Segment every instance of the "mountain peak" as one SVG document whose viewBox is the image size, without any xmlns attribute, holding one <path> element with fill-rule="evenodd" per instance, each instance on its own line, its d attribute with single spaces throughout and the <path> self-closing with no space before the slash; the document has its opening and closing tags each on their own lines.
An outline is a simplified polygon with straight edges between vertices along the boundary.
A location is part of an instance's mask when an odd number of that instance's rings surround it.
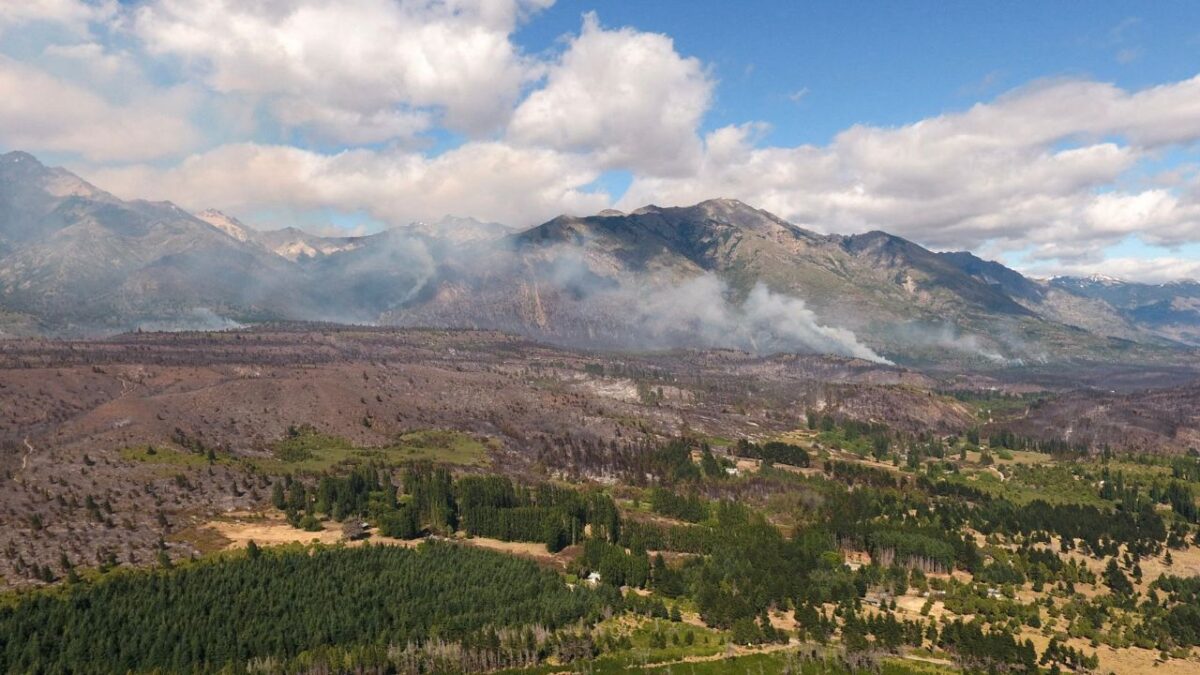
<svg viewBox="0 0 1200 675">
<path fill-rule="evenodd" d="M 714 198 L 699 202 L 696 206 L 704 208 L 747 209 L 757 211 L 759 210 L 737 199 L 731 198 Z"/>
<path fill-rule="evenodd" d="M 775 220 L 781 220 L 764 211 L 753 207 L 739 200 L 730 198 L 713 198 L 692 205 L 670 206 L 664 207 L 653 203 L 644 205 L 626 213 L 619 210 L 610 208 L 599 211 L 593 217 L 607 218 L 640 216 L 654 214 L 699 212 L 710 218 L 733 224 L 737 224 L 739 214 L 754 217 L 769 216 Z"/>
<path fill-rule="evenodd" d="M 207 209 L 195 214 L 197 218 L 241 242 L 249 241 L 252 237 L 245 225 L 235 218 L 215 209 Z"/>
<path fill-rule="evenodd" d="M 404 232 L 460 243 L 494 240 L 513 233 L 513 229 L 506 225 L 494 222 L 484 222 L 472 217 L 447 215 L 434 222 L 417 221 L 397 229 Z"/>
<path fill-rule="evenodd" d="M 1200 287 L 1200 279 L 1179 278 L 1160 285 L 1164 287 Z"/>
<path fill-rule="evenodd" d="M 44 196 L 54 199 L 70 197 L 84 197 L 89 199 L 115 202 L 116 198 L 94 186 L 73 173 L 61 167 L 48 167 L 31 154 L 23 151 L 11 151 L 0 156 L 0 182 L 23 186 L 19 189 L 41 192 Z"/>
<path fill-rule="evenodd" d="M 13 151 L 0 156 L 0 176 L 7 181 L 17 181 L 35 184 L 42 182 L 54 175 L 56 171 L 51 169 L 43 164 L 31 154 L 21 151 Z M 67 174 L 65 170 L 58 169 L 57 172 Z"/>
<path fill-rule="evenodd" d="M 36 159 L 33 155 L 23 151 L 11 151 L 0 156 L 0 162 L 7 163 L 30 163 L 39 166 L 43 166 L 40 161 Z"/>
<path fill-rule="evenodd" d="M 913 242 L 880 230 L 873 230 L 866 232 L 842 237 L 842 245 L 846 250 L 859 253 L 871 252 L 880 253 L 888 251 L 924 249 Z"/>
<path fill-rule="evenodd" d="M 1099 273 L 1095 273 L 1087 276 L 1060 275 L 1051 277 L 1051 281 L 1060 285 L 1066 285 L 1078 287 L 1093 286 L 1114 287 L 1128 284 L 1124 279 Z"/>
</svg>

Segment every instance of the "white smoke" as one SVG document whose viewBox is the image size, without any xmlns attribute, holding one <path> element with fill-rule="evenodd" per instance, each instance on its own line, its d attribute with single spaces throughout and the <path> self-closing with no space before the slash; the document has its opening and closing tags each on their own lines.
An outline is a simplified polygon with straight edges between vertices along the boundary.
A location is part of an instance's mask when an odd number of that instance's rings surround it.
<svg viewBox="0 0 1200 675">
<path fill-rule="evenodd" d="M 172 316 L 146 320 L 139 322 L 137 328 L 144 331 L 160 331 L 165 332 L 188 331 L 212 331 L 229 330 L 243 328 L 243 324 L 219 314 L 210 308 L 206 307 L 194 307 Z"/>
<path fill-rule="evenodd" d="M 932 325 L 910 322 L 899 326 L 895 332 L 895 338 L 900 344 L 915 348 L 927 348 L 932 347 L 944 350 L 948 350 L 984 359 L 992 363 L 1001 364 L 1010 363 L 1010 359 L 998 351 L 978 335 L 961 333 L 954 325 L 945 323 Z"/>
<path fill-rule="evenodd" d="M 887 364 L 892 363 L 859 341 L 855 333 L 843 328 L 823 325 L 801 299 L 773 292 L 762 283 L 756 284 L 740 305 L 730 299 L 731 293 L 724 281 L 710 272 L 675 285 L 658 287 L 641 291 L 630 303 L 636 316 L 635 331 L 645 331 L 653 342 L 704 347 L 730 347 L 763 354 L 783 352 L 812 352 L 842 355 Z"/>
</svg>

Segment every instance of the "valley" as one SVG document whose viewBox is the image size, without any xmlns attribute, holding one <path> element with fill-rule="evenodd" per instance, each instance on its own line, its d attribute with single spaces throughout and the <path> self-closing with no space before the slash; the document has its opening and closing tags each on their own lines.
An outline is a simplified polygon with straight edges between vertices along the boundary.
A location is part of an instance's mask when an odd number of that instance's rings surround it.
<svg viewBox="0 0 1200 675">
<path fill-rule="evenodd" d="M 1103 277 L 1035 279 L 967 252 L 936 252 L 887 233 L 820 234 L 733 199 L 556 218 L 526 230 L 459 217 L 357 236 L 321 236 L 293 228 L 260 232 L 215 209 L 191 214 L 170 203 L 122 199 L 19 151 L 0 156 L 0 576 L 0 669 L 9 672 L 674 672 L 858 673 L 1191 671 L 1198 667 L 1200 397 L 1195 283 L 1135 284 Z"/>
<path fill-rule="evenodd" d="M 192 579 L 263 578 L 255 566 L 297 564 L 295 556 L 317 556 L 347 570 L 336 603 L 382 592 L 374 558 L 395 547 L 422 556 L 469 556 L 473 566 L 526 565 L 511 572 L 572 590 L 566 615 L 544 594 L 529 612 L 477 623 L 379 616 L 370 630 L 299 614 L 286 642 L 270 631 L 230 642 L 198 624 L 183 628 L 191 651 L 161 651 L 150 627 L 115 653 L 105 669 L 264 668 L 287 672 L 338 669 L 562 672 L 753 667 L 767 672 L 902 673 L 1038 668 L 1123 673 L 1148 668 L 1184 673 L 1200 665 L 1191 628 L 1197 558 L 1198 425 L 1192 375 L 1174 365 L 1157 372 L 1110 370 L 1102 378 L 1112 389 L 1094 389 L 1099 365 L 1077 378 L 1029 369 L 975 373 L 916 370 L 854 358 L 683 349 L 640 353 L 568 349 L 492 331 L 405 329 L 294 323 L 218 332 L 137 332 L 94 341 L 12 340 L 0 344 L 0 460 L 4 468 L 0 569 L 8 598 L 0 612 L 0 656 L 10 671 L 40 663 L 71 671 L 72 655 L 99 649 L 83 632 L 62 648 L 46 639 L 63 602 L 89 602 L 104 636 L 170 619 L 168 614 L 130 618 L 118 609 L 152 584 L 168 584 L 207 616 L 233 601 L 215 586 L 199 593 Z M 304 606 L 296 590 L 256 590 Z"/>
<path fill-rule="evenodd" d="M 0 675 L 1194 675 L 1200 672 L 1200 144 L 1199 3 L 1080 3 L 466 0 L 0 0 Z"/>
</svg>

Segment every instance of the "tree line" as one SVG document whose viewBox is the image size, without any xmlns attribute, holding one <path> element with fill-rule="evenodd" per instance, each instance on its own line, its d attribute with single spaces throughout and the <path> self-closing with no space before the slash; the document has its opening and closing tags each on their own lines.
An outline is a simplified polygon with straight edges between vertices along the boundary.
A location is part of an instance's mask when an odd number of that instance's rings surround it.
<svg viewBox="0 0 1200 675">
<path fill-rule="evenodd" d="M 289 658 L 320 646 L 420 644 L 433 639 L 478 641 L 479 636 L 505 628 L 535 625 L 553 629 L 599 618 L 606 608 L 620 607 L 619 595 L 610 587 L 595 590 L 567 587 L 556 573 L 541 570 L 533 563 L 505 555 L 451 544 L 427 543 L 416 549 L 388 546 L 250 550 L 244 555 L 191 564 L 170 570 L 129 572 L 104 578 L 94 583 L 70 585 L 57 593 L 39 592 L 0 609 L 0 668 L 6 672 L 115 672 L 161 670 L 184 672 L 209 672 L 259 657 Z"/>
</svg>

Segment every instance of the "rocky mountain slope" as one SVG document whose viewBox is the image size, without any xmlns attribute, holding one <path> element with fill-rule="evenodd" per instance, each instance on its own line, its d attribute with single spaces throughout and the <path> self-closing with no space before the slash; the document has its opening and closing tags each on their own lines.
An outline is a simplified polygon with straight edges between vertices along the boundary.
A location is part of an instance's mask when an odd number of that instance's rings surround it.
<svg viewBox="0 0 1200 675">
<path fill-rule="evenodd" d="M 444 262 L 417 301 L 385 315 L 386 321 L 410 325 L 502 327 L 548 339 L 608 346 L 630 342 L 651 346 L 682 344 L 760 349 L 765 342 L 785 349 L 818 344 L 824 351 L 861 356 L 860 345 L 889 360 L 966 361 L 995 364 L 1075 358 L 1152 358 L 1154 350 L 1171 342 L 1167 337 L 1130 320 L 1102 299 L 1085 297 L 965 253 L 937 253 L 882 231 L 850 236 L 816 234 L 734 200 L 713 200 L 689 207 L 667 208 L 648 206 L 628 214 L 609 212 L 588 217 L 561 217 L 504 240 L 504 246 L 476 250 Z"/>
<path fill-rule="evenodd" d="M 426 326 L 498 328 L 562 343 L 643 349 L 680 346 L 731 347 L 760 352 L 819 351 L 880 361 L 961 362 L 996 365 L 1036 361 L 1173 359 L 1185 345 L 1200 345 L 1200 285 L 1193 282 L 1159 286 L 1064 279 L 1039 281 L 968 253 L 938 253 L 882 231 L 850 236 L 818 234 L 795 226 L 771 214 L 733 200 L 712 200 L 688 207 L 645 207 L 627 214 L 610 210 L 588 217 L 563 216 L 522 232 L 465 218 L 413 224 L 361 237 L 323 237 L 292 228 L 262 233 L 217 210 L 190 214 L 169 203 L 121 200 L 62 169 L 48 168 L 26 153 L 0 155 L 0 332 L 89 335 L 144 328 L 218 327 L 272 318 Z"/>
<path fill-rule="evenodd" d="M 284 299 L 260 295 L 268 279 L 286 277 L 291 273 L 286 263 L 167 202 L 123 201 L 64 171 L 43 166 L 28 154 L 15 152 L 0 157 L 0 305 L 11 314 L 24 317 L 44 332 L 96 332 L 126 330 L 137 321 L 190 322 L 202 316 L 234 316 L 288 305 Z"/>
</svg>

